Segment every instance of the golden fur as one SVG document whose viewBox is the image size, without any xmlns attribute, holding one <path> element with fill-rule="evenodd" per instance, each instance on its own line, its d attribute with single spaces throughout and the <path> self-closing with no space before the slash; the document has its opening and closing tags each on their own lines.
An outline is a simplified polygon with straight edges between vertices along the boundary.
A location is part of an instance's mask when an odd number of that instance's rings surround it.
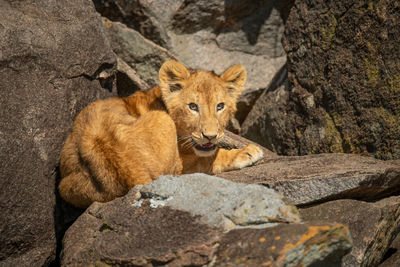
<svg viewBox="0 0 400 267">
<path fill-rule="evenodd" d="M 225 127 L 236 111 L 236 102 L 242 91 L 246 78 L 246 72 L 242 65 L 234 65 L 219 76 L 211 72 L 199 70 L 188 70 L 180 63 L 168 60 L 161 68 L 159 74 L 160 84 L 147 92 L 138 92 L 127 98 L 111 98 L 97 101 L 87 106 L 77 117 L 61 153 L 60 168 L 62 179 L 59 186 L 59 191 L 64 200 L 78 207 L 85 208 L 95 201 L 105 202 L 125 194 L 135 185 L 148 183 L 163 174 L 180 175 L 178 174 L 200 172 L 213 174 L 244 167 L 252 164 L 263 157 L 262 150 L 256 146 L 250 145 L 242 149 L 225 150 L 216 146 L 223 136 Z"/>
</svg>

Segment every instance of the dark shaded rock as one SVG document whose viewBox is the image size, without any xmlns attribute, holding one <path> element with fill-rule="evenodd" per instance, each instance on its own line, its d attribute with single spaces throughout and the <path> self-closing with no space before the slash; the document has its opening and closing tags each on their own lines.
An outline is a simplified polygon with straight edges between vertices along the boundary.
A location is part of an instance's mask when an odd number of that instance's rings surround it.
<svg viewBox="0 0 400 267">
<path fill-rule="evenodd" d="M 144 81 L 140 77 L 128 64 L 118 57 L 117 58 L 117 66 L 116 83 L 118 95 L 120 97 L 126 97 L 138 91 L 150 89 L 150 86 Z"/>
<path fill-rule="evenodd" d="M 162 47 L 145 38 L 138 32 L 129 28 L 123 24 L 118 22 L 113 22 L 105 18 L 102 18 L 103 23 L 107 33 L 108 38 L 111 44 L 113 51 L 134 70 L 145 83 L 152 87 L 158 84 L 158 72 L 162 64 L 166 61 L 171 59 L 178 60 L 171 53 Z"/>
<path fill-rule="evenodd" d="M 343 257 L 342 266 L 377 266 L 381 261 L 385 253 L 393 240 L 400 231 L 400 197 L 392 197 L 374 203 L 370 203 L 354 200 L 336 200 L 313 207 L 301 209 L 302 218 L 306 221 L 314 222 L 337 222 L 348 226 L 353 240 L 353 247 L 351 253 Z"/>
<path fill-rule="evenodd" d="M 274 189 L 286 197 L 295 205 L 301 205 L 333 199 L 348 198 L 367 200 L 373 200 L 385 197 L 400 192 L 400 161 L 383 161 L 368 157 L 363 157 L 358 155 L 344 154 L 320 154 L 316 155 L 285 157 L 276 157 L 266 158 L 257 165 L 239 170 L 219 174 L 218 176 L 237 182 L 263 184 Z"/>
<path fill-rule="evenodd" d="M 61 217 L 59 207 L 56 203 L 56 186 L 57 166 L 63 142 L 76 114 L 91 101 L 111 95 L 115 90 L 113 72 L 115 57 L 106 39 L 99 15 L 95 11 L 92 1 L 78 0 L 61 2 L 57 1 L 6 1 L 0 0 L 0 75 L 1 79 L 0 92 L 0 184 L 1 191 L 0 204 L 1 217 L 0 222 L 0 264 L 6 266 L 40 266 L 49 264 L 55 258 L 57 226 L 54 221 Z"/>
<path fill-rule="evenodd" d="M 338 1 L 330 2 L 318 0 L 296 1 L 287 20 L 283 42 L 288 58 L 288 69 L 291 88 L 288 93 L 287 107 L 278 114 L 286 123 L 281 135 L 288 140 L 285 146 L 277 147 L 277 153 L 290 155 L 329 152 L 361 153 L 368 154 L 380 159 L 400 159 L 400 52 L 398 48 L 400 32 L 400 2 L 395 0 L 363 1 Z"/>
<path fill-rule="evenodd" d="M 339 224 L 294 224 L 284 225 L 258 230 L 253 229 L 233 230 L 222 237 L 216 254 L 217 258 L 215 266 L 340 266 L 341 258 L 350 251 L 352 244 L 350 234 L 347 227 Z"/>
<path fill-rule="evenodd" d="M 235 116 L 241 118 L 245 110 L 249 113 L 244 117 L 239 134 L 275 152 L 282 153 L 283 150 L 288 154 L 296 155 L 298 151 L 294 140 L 287 138 L 287 134 L 292 131 L 290 117 L 286 117 L 287 109 L 289 105 L 289 86 L 287 78 L 287 69 L 285 65 L 276 75 L 268 88 L 264 89 L 259 97 L 255 101 L 252 105 L 244 106 L 244 99 L 246 99 L 246 91 L 244 96 L 240 98 L 238 105 L 240 113 Z"/>
<path fill-rule="evenodd" d="M 281 1 L 272 1 L 268 0 L 256 1 L 243 0 L 237 1 L 188 1 L 180 0 L 156 1 L 94 0 L 96 9 L 104 16 L 114 21 L 119 21 L 136 30 L 149 39 L 169 50 L 187 66 L 197 69 L 213 70 L 219 74 L 231 65 L 240 63 L 244 65 L 248 72 L 248 82 L 246 87 L 255 90 L 266 88 L 276 73 L 286 61 L 285 54 L 281 42 L 284 29 L 284 20 L 293 1 L 289 0 Z"/>
<path fill-rule="evenodd" d="M 124 197 L 105 204 L 95 203 L 68 229 L 65 236 L 63 250 L 62 266 L 91 265 L 100 264 L 145 266 L 151 265 L 168 264 L 174 266 L 191 265 L 200 266 L 209 262 L 214 250 L 213 246 L 218 237 L 217 232 L 208 226 L 197 222 L 193 216 L 187 212 L 165 208 L 152 208 L 148 201 L 139 206 L 132 205 L 134 201 L 130 202 Z"/>
</svg>

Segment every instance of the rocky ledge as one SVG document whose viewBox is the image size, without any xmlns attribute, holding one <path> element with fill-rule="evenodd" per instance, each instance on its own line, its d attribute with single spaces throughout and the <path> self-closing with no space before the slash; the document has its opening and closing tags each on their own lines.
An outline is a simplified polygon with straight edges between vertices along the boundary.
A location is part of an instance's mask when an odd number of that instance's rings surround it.
<svg viewBox="0 0 400 267">
<path fill-rule="evenodd" d="M 400 166 L 398 161 L 383 161 L 355 155 L 337 154 L 326 154 L 297 157 L 283 157 L 266 150 L 266 157 L 255 166 L 221 174 L 217 177 L 203 174 L 182 175 L 177 177 L 163 176 L 149 184 L 133 188 L 126 196 L 107 203 L 94 203 L 67 231 L 63 241 L 62 266 L 90 265 L 97 266 L 154 266 L 159 265 L 180 266 L 377 266 L 392 251 L 391 244 L 400 230 Z M 244 139 L 228 132 L 223 146 L 233 148 L 249 143 Z M 395 255 L 390 260 L 396 262 Z"/>
</svg>

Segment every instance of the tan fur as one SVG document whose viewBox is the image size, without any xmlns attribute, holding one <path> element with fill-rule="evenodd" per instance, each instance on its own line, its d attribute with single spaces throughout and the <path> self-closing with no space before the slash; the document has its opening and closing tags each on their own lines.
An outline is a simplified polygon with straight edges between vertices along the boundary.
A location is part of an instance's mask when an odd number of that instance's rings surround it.
<svg viewBox="0 0 400 267">
<path fill-rule="evenodd" d="M 71 133 L 68 137 L 61 153 L 60 166 L 62 179 L 59 186 L 60 195 L 68 202 L 78 207 L 85 208 L 95 201 L 105 202 L 125 194 L 135 185 L 148 183 L 163 174 L 179 175 L 177 174 L 200 172 L 213 174 L 229 170 L 239 169 L 252 164 L 262 157 L 262 150 L 256 146 L 250 145 L 242 149 L 224 150 L 214 146 L 222 139 L 225 126 L 236 111 L 236 102 L 243 88 L 246 78 L 246 72 L 242 65 L 234 65 L 219 76 L 211 72 L 199 70 L 194 71 L 186 69 L 182 64 L 174 61 L 167 61 L 161 68 L 159 74 L 160 84 L 147 92 L 138 92 L 127 98 L 112 98 L 97 101 L 89 105 L 77 116 Z M 222 110 L 220 103 L 224 103 Z"/>
</svg>

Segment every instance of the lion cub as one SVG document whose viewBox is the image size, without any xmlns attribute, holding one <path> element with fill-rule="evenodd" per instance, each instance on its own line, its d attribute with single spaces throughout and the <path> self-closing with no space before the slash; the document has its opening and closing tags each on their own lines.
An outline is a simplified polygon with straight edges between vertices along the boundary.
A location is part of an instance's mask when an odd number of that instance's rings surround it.
<svg viewBox="0 0 400 267">
<path fill-rule="evenodd" d="M 180 175 L 178 174 L 200 172 L 213 174 L 235 169 L 239 169 L 252 164 L 263 157 L 263 152 L 258 146 L 250 145 L 241 149 L 226 150 L 217 147 L 224 134 L 224 128 L 236 110 L 236 102 L 242 91 L 246 78 L 246 72 L 243 66 L 239 65 L 232 66 L 219 76 L 211 72 L 200 70 L 188 70 L 180 62 L 170 61 L 163 64 L 159 72 L 160 84 L 147 92 L 138 92 L 126 98 L 115 97 L 94 102 L 82 110 L 75 120 L 72 130 L 66 141 L 61 154 L 60 167 L 62 179 L 59 186 L 59 191 L 64 200 L 78 207 L 85 208 L 95 201 L 106 202 L 125 194 L 135 185 L 149 183 L 164 174 Z"/>
</svg>

